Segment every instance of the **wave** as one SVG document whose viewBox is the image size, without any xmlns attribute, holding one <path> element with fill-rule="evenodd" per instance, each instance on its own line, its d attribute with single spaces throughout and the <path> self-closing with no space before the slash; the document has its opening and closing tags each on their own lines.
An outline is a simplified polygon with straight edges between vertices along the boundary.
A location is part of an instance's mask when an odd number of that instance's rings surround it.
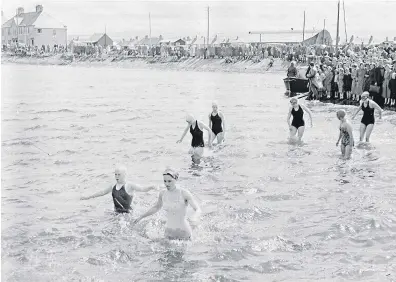
<svg viewBox="0 0 396 282">
<path fill-rule="evenodd" d="M 67 109 L 60 109 L 58 110 L 39 111 L 34 114 L 38 114 L 53 113 L 75 113 L 75 111 Z"/>
<path fill-rule="evenodd" d="M 89 118 L 97 116 L 96 114 L 87 114 L 85 115 L 79 117 L 81 118 Z"/>
<path fill-rule="evenodd" d="M 108 113 L 123 112 L 128 110 L 126 109 L 120 108 L 122 109 L 115 109 L 108 111 Z"/>
<path fill-rule="evenodd" d="M 46 125 L 38 125 L 31 127 L 23 129 L 26 131 L 35 130 L 45 128 L 49 126 Z"/>
<path fill-rule="evenodd" d="M 72 161 L 64 160 L 58 160 L 53 163 L 56 165 L 64 165 L 72 163 L 70 162 Z"/>
</svg>

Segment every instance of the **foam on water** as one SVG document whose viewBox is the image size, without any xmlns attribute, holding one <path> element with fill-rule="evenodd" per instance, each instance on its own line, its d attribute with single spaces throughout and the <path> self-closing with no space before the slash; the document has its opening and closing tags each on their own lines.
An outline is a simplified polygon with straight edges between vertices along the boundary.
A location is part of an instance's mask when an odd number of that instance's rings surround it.
<svg viewBox="0 0 396 282">
<path fill-rule="evenodd" d="M 2 65 L 2 80 L 6 82 L 2 96 L 2 279 L 9 281 L 304 281 L 391 281 L 396 279 L 394 267 L 396 243 L 395 185 L 396 181 L 395 114 L 386 112 L 382 121 L 376 124 L 369 144 L 357 144 L 349 161 L 340 160 L 340 149 L 334 145 L 338 137 L 338 124 L 335 114 L 338 109 L 344 108 L 350 117 L 355 107 L 306 102 L 313 113 L 314 128 L 307 127 L 302 145 L 289 142 L 286 121 L 288 102 L 283 95 L 283 74 L 241 74 L 120 69 L 108 67 L 95 67 Z M 152 206 L 158 198 L 158 191 L 135 194 L 133 215 L 114 215 L 111 195 L 86 201 L 79 201 L 80 196 L 94 193 L 114 181 L 113 168 L 121 162 L 128 167 L 130 181 L 142 184 L 162 184 L 162 170 L 169 165 L 180 168 L 180 186 L 189 189 L 197 199 L 203 210 L 202 220 L 196 228 L 192 242 L 169 242 L 162 239 L 165 226 L 162 212 L 134 226 L 132 220 Z M 212 100 L 217 100 L 227 119 L 227 143 L 206 150 L 203 161 L 194 166 L 188 153 L 190 138 L 188 134 L 182 144 L 176 144 L 185 127 L 184 112 L 191 112 L 206 124 Z M 356 141 L 359 133 L 359 115 L 352 123 Z"/>
</svg>

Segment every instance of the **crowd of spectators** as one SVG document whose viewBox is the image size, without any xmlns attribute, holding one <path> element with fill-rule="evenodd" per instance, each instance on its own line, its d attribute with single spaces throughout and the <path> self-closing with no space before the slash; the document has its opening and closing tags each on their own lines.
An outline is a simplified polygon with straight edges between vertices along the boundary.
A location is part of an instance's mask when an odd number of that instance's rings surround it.
<svg viewBox="0 0 396 282">
<path fill-rule="evenodd" d="M 382 107 L 396 108 L 396 47 L 394 43 L 386 43 L 377 46 L 363 47 L 350 47 L 343 50 L 341 48 L 337 54 L 325 51 L 321 56 L 310 54 L 306 57 L 309 65 L 304 76 L 309 80 L 310 99 L 349 101 L 357 104 L 363 91 L 369 91 L 371 97 L 376 103 Z M 294 61 L 289 67 L 287 77 L 303 77 L 296 70 Z"/>
</svg>

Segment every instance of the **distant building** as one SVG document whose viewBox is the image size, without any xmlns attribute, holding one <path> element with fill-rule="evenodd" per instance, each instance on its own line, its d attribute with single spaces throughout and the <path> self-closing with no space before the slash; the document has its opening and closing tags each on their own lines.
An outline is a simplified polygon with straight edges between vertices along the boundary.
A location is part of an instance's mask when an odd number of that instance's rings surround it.
<svg viewBox="0 0 396 282">
<path fill-rule="evenodd" d="M 20 43 L 29 46 L 37 46 L 48 45 L 52 47 L 55 45 L 67 47 L 67 27 L 59 21 L 43 11 L 43 5 L 37 5 L 34 12 L 25 13 L 23 8 L 21 7 L 17 9 L 17 14 L 2 25 L 2 45 Z"/>
<path fill-rule="evenodd" d="M 85 42 L 94 46 L 100 46 L 105 47 L 114 45 L 113 44 L 113 40 L 105 33 L 95 33 L 87 40 Z"/>
</svg>

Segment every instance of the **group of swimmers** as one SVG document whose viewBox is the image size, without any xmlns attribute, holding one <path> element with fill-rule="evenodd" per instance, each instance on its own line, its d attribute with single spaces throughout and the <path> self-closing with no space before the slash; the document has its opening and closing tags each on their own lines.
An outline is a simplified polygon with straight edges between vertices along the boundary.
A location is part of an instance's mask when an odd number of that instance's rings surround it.
<svg viewBox="0 0 396 282">
<path fill-rule="evenodd" d="M 369 92 L 362 92 L 361 99 L 361 104 L 351 118 L 354 119 L 361 109 L 363 112 L 363 116 L 361 120 L 360 131 L 360 142 L 363 142 L 365 136 L 365 142 L 369 142 L 370 138 L 375 122 L 374 113 L 376 109 L 379 113 L 379 119 L 382 119 L 382 110 L 377 103 L 369 98 Z M 288 113 L 287 120 L 290 131 L 290 138 L 293 140 L 298 132 L 298 141 L 301 142 L 305 128 L 305 122 L 303 116 L 305 111 L 309 114 L 312 127 L 312 113 L 306 106 L 299 104 L 297 98 L 294 97 L 290 99 L 291 106 Z M 341 153 L 343 158 L 348 159 L 351 157 L 352 149 L 354 145 L 354 140 L 352 127 L 350 123 L 346 118 L 346 113 L 343 109 L 336 112 L 336 117 L 340 120 L 339 135 L 338 141 L 336 143 L 337 147 L 341 143 Z M 293 117 L 291 124 L 290 122 L 291 116 Z"/>
<path fill-rule="evenodd" d="M 186 119 L 187 125 L 181 137 L 176 143 L 181 143 L 189 130 L 192 136 L 191 147 L 189 151 L 191 155 L 192 160 L 194 164 L 199 164 L 203 156 L 204 152 L 204 148 L 203 129 L 208 130 L 208 147 L 212 147 L 214 140 L 217 139 L 217 144 L 222 144 L 225 140 L 225 118 L 223 113 L 218 110 L 218 106 L 217 102 L 212 102 L 212 112 L 208 115 L 209 121 L 209 126 L 206 126 L 202 121 L 196 120 L 194 116 L 190 114 L 187 114 Z"/>
<path fill-rule="evenodd" d="M 177 183 L 179 175 L 173 168 L 167 168 L 163 173 L 163 179 L 166 189 L 160 192 L 156 204 L 145 213 L 134 220 L 134 224 L 149 216 L 154 214 L 162 208 L 166 211 L 167 222 L 165 229 L 165 237 L 169 239 L 187 240 L 191 239 L 192 235 L 191 225 L 197 224 L 201 213 L 201 209 L 193 196 L 188 190 L 177 187 Z M 199 164 L 204 152 L 203 128 L 207 130 L 209 134 L 208 147 L 212 146 L 214 139 L 217 139 L 217 145 L 225 141 L 225 119 L 223 114 L 218 109 L 217 102 L 212 102 L 212 111 L 209 115 L 209 126 L 197 120 L 190 113 L 186 117 L 187 126 L 177 143 L 181 143 L 189 129 L 192 136 L 191 148 L 190 151 L 192 160 L 195 164 Z M 135 191 L 146 192 L 157 188 L 155 185 L 144 187 L 137 184 L 129 183 L 126 180 L 127 171 L 125 167 L 118 167 L 115 171 L 116 185 L 110 185 L 105 189 L 87 197 L 81 197 L 81 201 L 106 195 L 111 192 L 116 213 L 130 213 L 132 210 L 132 202 Z M 195 210 L 194 214 L 187 221 L 187 208 L 189 204 Z"/>
<path fill-rule="evenodd" d="M 193 196 L 188 190 L 177 187 L 177 183 L 179 176 L 178 172 L 171 168 L 167 168 L 163 173 L 163 179 L 166 189 L 160 192 L 156 204 L 147 211 L 134 220 L 135 225 L 143 219 L 156 213 L 162 208 L 166 211 L 167 222 L 165 229 L 165 237 L 169 239 L 188 240 L 192 238 L 192 233 L 191 224 L 195 225 L 198 222 L 201 212 L 199 205 Z M 186 117 L 187 126 L 177 143 L 181 143 L 189 129 L 192 136 L 191 148 L 190 151 L 192 160 L 195 164 L 199 163 L 203 155 L 204 151 L 203 129 L 207 130 L 209 134 L 208 146 L 211 147 L 216 137 L 218 145 L 225 141 L 225 119 L 223 114 L 218 110 L 218 106 L 215 101 L 212 105 L 212 111 L 209 115 L 209 127 L 202 122 L 197 120 L 189 113 Z M 135 191 L 146 192 L 157 188 L 153 185 L 144 187 L 136 184 L 126 182 L 127 169 L 123 167 L 118 167 L 115 171 L 116 185 L 110 185 L 105 189 L 87 197 L 80 197 L 85 200 L 106 195 L 111 192 L 113 200 L 115 212 L 120 213 L 128 213 L 132 211 L 132 202 Z M 378 104 L 369 99 L 369 92 L 364 92 L 361 96 L 361 105 L 355 113 L 352 118 L 356 116 L 361 109 L 363 113 L 360 130 L 360 140 L 362 142 L 365 134 L 368 143 L 375 122 L 374 111 L 378 109 L 380 120 L 382 117 L 382 111 Z M 288 113 L 287 120 L 290 131 L 290 138 L 295 138 L 296 134 L 299 142 L 303 136 L 305 127 L 304 112 L 309 114 L 312 127 L 312 112 L 305 106 L 298 103 L 298 99 L 295 97 L 290 100 L 291 106 Z M 346 119 L 346 114 L 344 110 L 339 110 L 336 115 L 340 122 L 340 133 L 336 146 L 341 142 L 341 149 L 342 157 L 347 159 L 350 158 L 354 142 L 352 126 Z M 187 208 L 189 205 L 195 210 L 194 214 L 187 221 Z M 291 122 L 290 117 L 294 117 Z"/>
</svg>

